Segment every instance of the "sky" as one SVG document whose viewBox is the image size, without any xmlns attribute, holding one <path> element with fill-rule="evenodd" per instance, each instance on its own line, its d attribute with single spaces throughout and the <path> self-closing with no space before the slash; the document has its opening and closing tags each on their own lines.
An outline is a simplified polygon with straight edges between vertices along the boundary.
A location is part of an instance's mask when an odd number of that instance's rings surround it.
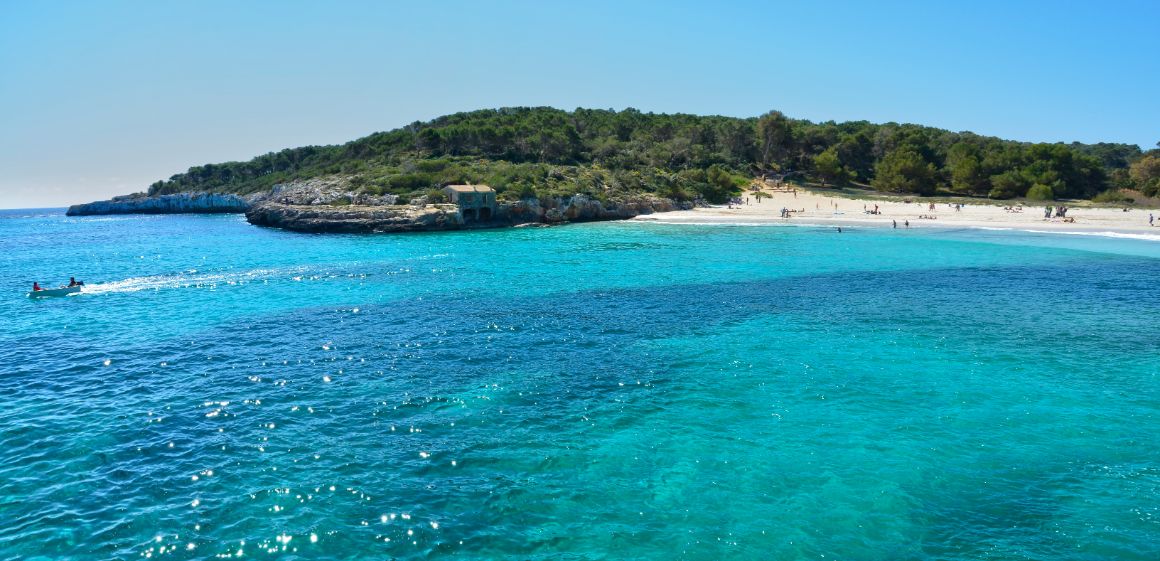
<svg viewBox="0 0 1160 561">
<path fill-rule="evenodd" d="M 1154 149 L 1160 135 L 1160 1 L 871 2 L 745 1 L 690 2 L 410 1 L 53 1 L 0 0 L 0 208 L 56 207 L 145 190 L 152 182 L 206 163 L 243 160 L 292 146 L 336 144 L 458 111 L 514 106 L 585 107 L 752 117 L 774 109 L 798 119 L 914 123 L 1029 142 L 1124 142 Z"/>
</svg>

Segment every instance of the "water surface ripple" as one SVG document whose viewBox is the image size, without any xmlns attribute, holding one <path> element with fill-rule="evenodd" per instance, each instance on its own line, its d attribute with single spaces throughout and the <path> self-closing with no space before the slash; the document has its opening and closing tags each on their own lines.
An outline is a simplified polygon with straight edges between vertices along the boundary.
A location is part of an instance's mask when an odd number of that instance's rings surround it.
<svg viewBox="0 0 1160 561">
<path fill-rule="evenodd" d="M 0 221 L 0 283 L 10 295 L 0 303 L 0 519 L 0 559 L 430 558 L 611 559 L 1155 559 L 1160 557 L 1160 461 L 1156 428 L 1159 408 L 1160 251 L 1151 242 L 968 231 L 888 232 L 799 228 L 612 224 L 415 236 L 305 236 L 249 227 L 237 217 L 126 217 L 78 219 L 28 212 Z M 83 277 L 93 289 L 76 297 L 39 301 L 22 298 L 27 282 L 71 276 Z"/>
</svg>

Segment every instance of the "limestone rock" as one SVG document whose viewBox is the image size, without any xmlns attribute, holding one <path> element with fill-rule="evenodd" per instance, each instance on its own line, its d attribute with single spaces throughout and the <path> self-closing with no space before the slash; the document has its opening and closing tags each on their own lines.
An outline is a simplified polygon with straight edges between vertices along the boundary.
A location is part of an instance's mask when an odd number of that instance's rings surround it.
<svg viewBox="0 0 1160 561">
<path fill-rule="evenodd" d="M 70 207 L 68 215 L 151 213 L 245 213 L 251 224 L 304 232 L 401 232 L 506 227 L 525 224 L 548 224 L 625 219 L 645 214 L 691 208 L 691 203 L 675 203 L 671 200 L 645 194 L 604 201 L 579 194 L 564 198 L 529 199 L 499 204 L 494 215 L 486 220 L 465 219 L 457 206 L 452 204 L 429 204 L 425 196 L 416 197 L 407 205 L 398 205 L 398 196 L 389 194 L 378 195 L 361 191 L 354 186 L 356 177 L 336 175 L 277 184 L 269 192 L 242 196 L 230 194 L 192 192 L 152 197 L 139 194 Z"/>
<path fill-rule="evenodd" d="M 606 203 L 581 195 L 565 199 L 553 198 L 542 200 L 530 199 L 500 204 L 494 217 L 486 221 L 465 220 L 455 204 L 393 205 L 324 204 L 315 202 L 315 197 L 309 196 L 299 200 L 310 200 L 300 204 L 285 204 L 279 196 L 252 207 L 246 214 L 248 221 L 253 224 L 302 232 L 331 232 L 354 233 L 405 232 L 505 227 L 530 224 L 545 225 L 575 222 L 628 219 L 637 215 L 691 208 L 689 203 L 677 204 L 667 199 L 644 196 Z M 322 191 L 313 191 L 307 194 L 316 194 Z"/>
<path fill-rule="evenodd" d="M 396 204 L 398 197 L 392 194 L 376 195 L 356 190 L 352 185 L 353 176 L 328 176 L 318 178 L 299 180 L 274 185 L 267 200 L 290 205 L 320 205 L 347 204 L 358 206 L 383 206 Z"/>
<path fill-rule="evenodd" d="M 452 230 L 464 227 L 462 218 L 454 205 L 431 205 L 425 208 L 419 208 L 409 205 L 386 205 L 372 206 L 350 205 L 337 206 L 325 205 L 289 205 L 276 202 L 266 202 L 255 206 L 246 212 L 246 218 L 252 224 L 301 232 L 322 233 L 379 233 Z"/>
<path fill-rule="evenodd" d="M 118 197 L 110 200 L 70 206 L 65 214 L 73 216 L 120 214 L 165 214 L 188 213 L 241 213 L 246 211 L 256 197 L 244 197 L 231 194 L 193 192 L 149 197 L 142 194 Z"/>
</svg>

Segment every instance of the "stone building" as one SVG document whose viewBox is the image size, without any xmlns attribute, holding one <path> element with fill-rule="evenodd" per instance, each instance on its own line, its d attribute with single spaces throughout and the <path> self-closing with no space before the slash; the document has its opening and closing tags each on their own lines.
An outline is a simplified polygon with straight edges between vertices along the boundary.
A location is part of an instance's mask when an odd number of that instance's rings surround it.
<svg viewBox="0 0 1160 561">
<path fill-rule="evenodd" d="M 495 215 L 497 210 L 496 193 L 491 187 L 484 185 L 472 185 L 449 185 L 442 190 L 447 197 L 449 202 L 457 205 L 464 221 L 484 221 L 491 220 Z"/>
</svg>

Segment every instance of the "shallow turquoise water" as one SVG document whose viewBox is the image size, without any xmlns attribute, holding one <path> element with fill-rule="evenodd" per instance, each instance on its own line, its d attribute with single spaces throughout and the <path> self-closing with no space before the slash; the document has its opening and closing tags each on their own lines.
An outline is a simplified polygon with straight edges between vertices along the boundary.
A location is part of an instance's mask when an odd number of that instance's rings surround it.
<svg viewBox="0 0 1160 561">
<path fill-rule="evenodd" d="M 965 230 L 894 231 L 608 223 L 547 229 L 385 236 L 311 236 L 254 228 L 235 216 L 66 218 L 55 212 L 0 212 L 0 391 L 0 559 L 262 558 L 299 559 L 425 558 L 612 559 L 1155 559 L 1160 557 L 1160 341 L 1160 242 Z M 73 274 L 89 283 L 85 295 L 39 302 L 23 298 L 33 279 L 51 285 Z"/>
</svg>

